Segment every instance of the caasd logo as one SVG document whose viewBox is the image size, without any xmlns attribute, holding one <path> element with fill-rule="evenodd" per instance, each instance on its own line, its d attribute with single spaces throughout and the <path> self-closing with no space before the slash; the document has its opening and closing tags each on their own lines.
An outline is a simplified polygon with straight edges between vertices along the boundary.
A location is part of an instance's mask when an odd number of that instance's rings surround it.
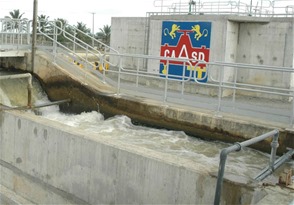
<svg viewBox="0 0 294 205">
<path fill-rule="evenodd" d="M 191 72 L 196 72 L 196 76 L 198 81 L 205 82 L 207 81 L 207 77 L 205 64 L 199 64 L 198 61 L 209 61 L 210 41 L 211 22 L 178 22 L 164 21 L 162 27 L 162 35 L 161 50 L 160 55 L 165 57 L 190 59 L 190 65 L 184 65 L 183 62 L 175 61 L 177 60 L 167 62 L 166 60 L 160 60 L 160 73 L 164 75 L 168 73 L 169 77 L 177 78 L 181 78 L 185 77 L 190 76 Z"/>
<path fill-rule="evenodd" d="M 165 28 L 164 30 L 164 34 L 166 37 L 167 33 L 165 32 L 169 32 L 168 33 L 173 40 L 176 36 L 176 32 L 181 29 L 180 28 L 180 27 L 176 25 L 178 24 L 173 24 L 171 28 L 171 29 L 170 33 L 168 28 Z"/>
<path fill-rule="evenodd" d="M 207 37 L 208 33 L 208 31 L 209 30 L 205 29 L 201 32 L 200 31 L 200 25 L 198 24 L 194 25 L 196 26 L 192 26 L 192 31 L 196 32 L 196 33 L 194 37 L 197 41 L 203 36 L 204 33 L 204 37 Z"/>
</svg>

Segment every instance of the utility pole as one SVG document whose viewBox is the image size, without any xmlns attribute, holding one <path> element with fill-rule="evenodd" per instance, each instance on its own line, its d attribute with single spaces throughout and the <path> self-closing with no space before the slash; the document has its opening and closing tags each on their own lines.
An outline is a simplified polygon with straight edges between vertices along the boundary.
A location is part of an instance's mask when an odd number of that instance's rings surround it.
<svg viewBox="0 0 294 205">
<path fill-rule="evenodd" d="M 32 54 L 31 58 L 32 70 L 30 71 L 34 72 L 35 62 L 36 45 L 36 41 L 37 27 L 37 19 L 38 5 L 38 1 L 36 0 L 34 0 L 33 11 L 33 22 L 32 39 L 32 49 L 31 56 Z"/>
<path fill-rule="evenodd" d="M 92 36 L 93 34 L 92 41 L 92 45 L 94 48 L 94 34 L 95 36 L 94 31 L 94 18 L 95 12 L 92 12 L 93 17 L 92 18 Z"/>
</svg>

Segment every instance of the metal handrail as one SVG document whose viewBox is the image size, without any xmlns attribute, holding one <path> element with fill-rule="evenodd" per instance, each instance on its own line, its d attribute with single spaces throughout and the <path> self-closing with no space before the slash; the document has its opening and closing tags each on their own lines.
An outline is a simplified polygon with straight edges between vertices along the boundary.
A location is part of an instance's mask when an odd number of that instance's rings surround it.
<svg viewBox="0 0 294 205">
<path fill-rule="evenodd" d="M 232 112 L 236 108 L 235 97 L 238 91 L 248 91 L 257 93 L 272 94 L 283 97 L 294 97 L 293 89 L 290 87 L 278 87 L 274 86 L 258 85 L 246 82 L 242 83 L 236 80 L 237 70 L 242 69 L 251 69 L 262 70 L 266 72 L 281 72 L 294 73 L 292 68 L 279 67 L 260 65 L 241 64 L 220 62 L 206 62 L 200 61 L 192 66 L 190 62 L 195 63 L 195 59 L 190 59 L 168 58 L 155 56 L 113 53 L 102 54 L 100 51 L 85 43 L 73 38 L 72 34 L 66 32 L 64 28 L 53 25 L 57 27 L 55 33 L 48 34 L 39 32 L 39 35 L 43 35 L 50 42 L 50 46 L 37 45 L 38 50 L 42 50 L 47 52 L 53 56 L 53 62 L 57 63 L 57 59 L 61 60 L 60 62 L 71 64 L 67 66 L 72 68 L 74 62 L 69 62 L 67 58 L 73 59 L 77 59 L 84 63 L 86 69 L 101 79 L 104 83 L 108 83 L 116 87 L 117 95 L 121 94 L 123 88 L 128 86 L 128 90 L 124 90 L 124 92 L 134 91 L 135 92 L 142 88 L 141 83 L 148 79 L 159 84 L 157 87 L 148 86 L 144 85 L 144 90 L 152 93 L 152 97 L 160 98 L 164 102 L 172 102 L 171 92 L 175 93 L 181 101 L 175 102 L 193 106 L 200 105 L 190 102 L 190 96 L 197 100 L 198 96 L 189 90 L 187 86 L 204 87 L 208 89 L 219 89 L 216 93 L 216 98 L 211 102 L 216 103 L 216 107 L 210 108 L 216 112 L 216 115 L 223 111 L 225 106 L 222 94 L 224 89 L 232 89 L 232 99 L 233 107 Z M 168 74 L 153 73 L 146 69 L 154 64 L 151 62 L 156 62 L 157 69 L 161 61 L 169 62 L 174 61 L 180 61 L 183 66 L 188 65 L 191 67 L 196 67 L 200 64 L 205 64 L 207 71 L 204 78 L 208 76 L 208 82 L 204 83 L 199 81 L 196 77 L 196 72 L 193 68 L 188 75 L 176 76 Z M 57 41 L 57 35 L 62 35 L 66 36 L 71 43 L 75 43 L 79 47 L 84 49 L 85 57 L 81 56 L 72 49 L 64 45 Z M 294 119 L 294 100 L 290 109 L 287 113 L 280 114 L 275 113 L 275 110 L 269 109 L 266 112 L 270 114 L 282 116 L 283 120 L 287 118 L 288 125 L 292 126 Z M 230 68 L 236 70 L 232 80 L 225 80 L 223 76 L 225 68 Z M 95 63 L 88 60 L 88 55 L 91 55 L 97 59 L 102 68 L 101 72 L 95 70 Z M 131 67 L 125 66 L 124 61 L 129 58 L 133 58 Z M 180 85 L 175 88 L 171 88 L 169 82 L 173 82 Z M 138 94 L 146 96 L 143 90 L 140 90 Z M 158 86 L 163 89 L 159 95 Z M 208 104 L 204 104 L 202 108 L 207 108 Z M 19 38 L 26 38 L 27 35 L 23 35 Z M 109 64 L 109 70 L 106 69 L 106 64 Z M 218 75 L 218 78 L 213 78 L 214 74 Z M 170 63 L 167 63 L 167 70 L 170 66 Z M 213 95 L 208 97 L 214 98 Z"/>
<path fill-rule="evenodd" d="M 286 17 L 294 15 L 293 10 L 294 5 L 292 0 L 260 0 L 252 4 L 252 0 L 249 5 L 248 2 L 244 2 L 240 0 L 225 0 L 221 1 L 211 0 L 201 0 L 193 1 L 193 12 L 191 9 L 191 1 L 183 1 L 179 3 L 170 2 L 165 0 L 154 0 L 154 6 L 161 8 L 161 12 L 147 12 L 156 15 L 177 14 L 182 14 L 184 15 L 188 13 L 197 15 L 198 14 L 220 14 L 237 15 L 241 15 L 261 17 L 284 16 Z"/>
<path fill-rule="evenodd" d="M 221 89 L 233 89 L 233 101 L 236 95 L 236 90 L 257 92 L 267 94 L 271 94 L 288 97 L 293 97 L 294 93 L 294 90 L 290 88 L 278 88 L 269 86 L 255 85 L 257 84 L 239 83 L 237 81 L 237 70 L 239 69 L 258 70 L 275 72 L 279 72 L 294 73 L 293 68 L 289 68 L 283 67 L 283 68 L 275 66 L 256 65 L 248 64 L 237 63 L 215 62 L 205 62 L 201 61 L 197 64 L 206 64 L 207 74 L 209 77 L 210 81 L 206 83 L 200 82 L 194 74 L 194 81 L 198 83 L 206 86 L 217 87 L 219 88 L 219 101 L 218 112 L 220 111 Z M 230 69 L 234 69 L 235 76 L 234 77 L 234 82 L 224 81 L 223 71 L 224 67 L 228 67 Z M 210 72 L 211 66 L 222 66 L 215 72 L 219 74 L 219 79 L 214 79 L 212 75 L 208 75 Z M 294 106 L 293 109 L 294 111 Z"/>
<path fill-rule="evenodd" d="M 215 192 L 214 205 L 219 205 L 220 203 L 222 189 L 225 167 L 227 156 L 232 152 L 239 151 L 244 147 L 246 147 L 254 144 L 266 139 L 270 137 L 273 137 L 271 144 L 271 153 L 269 162 L 269 166 L 265 169 L 269 171 L 262 177 L 264 178 L 273 172 L 284 162 L 291 157 L 294 153 L 294 149 L 292 149 L 285 155 L 276 160 L 276 152 L 279 145 L 278 141 L 279 135 L 279 130 L 274 130 L 254 138 L 252 138 L 243 142 L 237 143 L 233 145 L 222 150 L 220 154 L 220 158 L 218 174 L 216 187 Z M 281 163 L 276 163 L 276 162 L 280 162 Z"/>
</svg>

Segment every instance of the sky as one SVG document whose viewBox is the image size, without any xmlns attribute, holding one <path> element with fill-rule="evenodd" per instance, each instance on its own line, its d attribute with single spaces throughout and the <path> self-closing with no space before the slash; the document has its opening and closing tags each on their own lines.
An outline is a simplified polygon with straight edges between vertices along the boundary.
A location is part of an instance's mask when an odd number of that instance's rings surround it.
<svg viewBox="0 0 294 205">
<path fill-rule="evenodd" d="M 77 25 L 77 22 L 85 23 L 93 32 L 93 21 L 94 23 L 94 33 L 98 32 L 104 25 L 111 25 L 111 17 L 145 17 L 147 12 L 161 12 L 161 2 L 165 5 L 172 5 L 172 3 L 187 3 L 191 0 L 82 0 L 78 1 L 72 0 L 38 0 L 38 16 L 42 14 L 48 16 L 50 21 L 58 18 L 62 18 L 67 20 L 70 25 Z M 4 18 L 5 16 L 9 16 L 9 12 L 19 8 L 21 13 L 24 13 L 23 18 L 32 19 L 33 15 L 33 6 L 34 0 L 0 0 L 0 18 Z M 251 0 L 240 0 L 244 3 L 249 4 Z M 201 0 L 201 2 L 213 1 L 216 2 L 217 0 Z M 256 5 L 258 0 L 252 0 L 252 4 Z M 163 11 L 167 11 L 167 7 L 165 7 Z M 219 0 L 222 2 L 230 0 Z M 290 2 L 294 0 L 283 0 Z M 200 0 L 193 0 L 196 1 Z"/>
<path fill-rule="evenodd" d="M 98 32 L 99 28 L 103 28 L 104 25 L 111 25 L 111 17 L 146 17 L 146 12 L 153 11 L 160 11 L 159 7 L 154 7 L 153 4 L 154 0 L 83 0 L 79 1 L 71 0 L 38 0 L 38 15 L 45 14 L 43 15 L 49 16 L 49 20 L 53 20 L 59 18 L 63 18 L 67 20 L 71 25 L 76 25 L 78 21 L 86 24 L 88 28 L 92 29 L 93 21 L 93 14 L 94 12 L 94 32 Z M 9 12 L 15 9 L 19 9 L 21 13 L 24 13 L 23 18 L 33 19 L 33 8 L 34 0 L 0 0 L 0 18 L 4 18 L 5 16 L 9 16 Z"/>
</svg>

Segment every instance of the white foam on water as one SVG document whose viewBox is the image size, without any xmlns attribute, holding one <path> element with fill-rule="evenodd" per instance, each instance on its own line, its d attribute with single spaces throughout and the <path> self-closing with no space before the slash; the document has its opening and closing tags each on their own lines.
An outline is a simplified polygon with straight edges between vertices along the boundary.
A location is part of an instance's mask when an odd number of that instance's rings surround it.
<svg viewBox="0 0 294 205">
<path fill-rule="evenodd" d="M 42 117 L 59 122 L 72 127 L 92 133 L 98 137 L 101 136 L 108 137 L 120 141 L 150 149 L 184 158 L 191 161 L 191 163 L 198 163 L 205 164 L 211 172 L 217 172 L 219 164 L 219 155 L 221 150 L 226 147 L 231 145 L 219 142 L 208 142 L 192 137 L 187 136 L 184 132 L 178 131 L 171 131 L 163 129 L 156 129 L 142 126 L 134 125 L 129 117 L 125 116 L 115 116 L 105 120 L 102 114 L 95 111 L 84 113 L 78 115 L 61 113 L 58 106 L 50 106 L 38 109 L 42 113 Z M 228 156 L 226 166 L 226 173 L 231 173 L 242 176 L 253 178 L 264 168 L 268 165 L 269 155 L 263 153 L 249 148 L 245 148 L 241 151 L 232 153 Z M 26 102 L 27 95 L 23 93 L 22 87 L 28 86 L 24 80 L 15 81 L 8 82 L 1 84 L 0 93 L 2 103 L 8 105 L 10 97 L 14 98 L 13 102 L 16 103 L 19 96 L 22 101 Z M 37 81 L 34 79 L 33 102 L 36 106 L 49 102 L 48 98 Z M 10 95 L 6 94 L 11 91 Z"/>
<path fill-rule="evenodd" d="M 43 113 L 43 117 L 60 122 L 79 129 L 96 134 L 97 137 L 102 136 L 129 143 L 135 145 L 165 153 L 167 153 L 190 160 L 191 160 L 191 163 L 198 163 L 205 164 L 211 172 L 217 172 L 219 164 L 219 155 L 221 150 L 231 145 L 219 142 L 209 142 L 188 136 L 183 131 L 171 131 L 163 129 L 156 129 L 132 124 L 131 119 L 126 116 L 116 116 L 105 120 L 101 114 L 95 111 L 87 113 L 82 113 L 78 115 L 66 114 L 57 112 Z M 241 152 L 235 152 L 230 154 L 227 160 L 226 173 L 252 178 L 254 178 L 261 170 L 267 166 L 269 158 L 267 154 L 248 148 L 244 148 Z"/>
</svg>

